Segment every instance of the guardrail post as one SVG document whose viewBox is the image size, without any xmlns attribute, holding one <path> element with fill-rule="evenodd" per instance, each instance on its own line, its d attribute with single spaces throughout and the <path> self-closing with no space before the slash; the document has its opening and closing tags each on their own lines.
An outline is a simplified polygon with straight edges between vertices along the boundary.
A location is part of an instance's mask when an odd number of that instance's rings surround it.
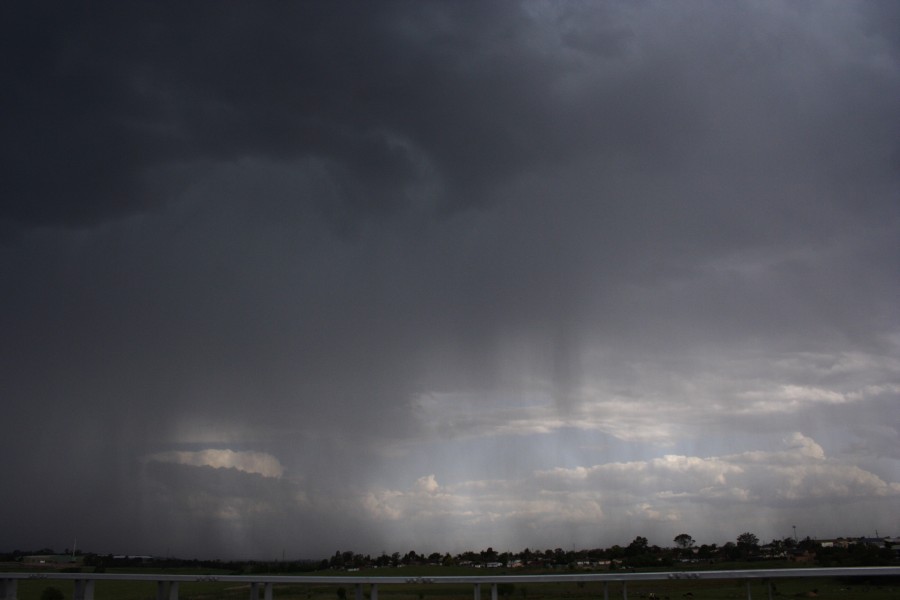
<svg viewBox="0 0 900 600">
<path fill-rule="evenodd" d="M 157 600 L 178 600 L 179 596 L 179 583 L 176 581 L 171 581 L 157 580 L 157 592 L 156 596 Z M 90 581 L 91 587 L 91 594 L 93 589 L 93 581 Z M 87 596 L 83 600 L 90 600 Z M 93 596 L 89 598 L 92 600 Z"/>
<path fill-rule="evenodd" d="M 497 583 L 492 583 L 491 586 L 491 600 L 498 600 L 498 596 Z"/>
<path fill-rule="evenodd" d="M 94 580 L 86 580 L 76 579 L 74 582 L 74 587 L 73 600 L 93 600 L 94 592 Z"/>
<path fill-rule="evenodd" d="M 773 589 L 771 580 L 767 579 L 766 581 L 767 587 L 768 596 L 768 600 L 773 600 Z"/>
<path fill-rule="evenodd" d="M 623 600 L 627 600 L 628 596 L 627 595 L 627 581 L 623 581 L 623 587 L 622 591 L 623 595 Z"/>
<path fill-rule="evenodd" d="M 362 584 L 355 584 L 355 600 L 363 600 L 363 595 Z"/>
<path fill-rule="evenodd" d="M 378 586 L 375 582 L 371 585 L 370 592 L 370 600 L 378 600 Z"/>
<path fill-rule="evenodd" d="M 604 600 L 609 600 L 609 582 L 604 582 L 603 585 L 603 594 Z"/>
<path fill-rule="evenodd" d="M 481 584 L 479 583 L 475 583 L 474 585 L 473 600 L 481 600 Z"/>
<path fill-rule="evenodd" d="M 250 600 L 258 600 L 259 593 L 258 587 L 258 583 L 254 582 L 250 584 Z"/>
<path fill-rule="evenodd" d="M 17 600 L 17 579 L 4 579 L 0 581 L 0 600 Z"/>
<path fill-rule="evenodd" d="M 747 593 L 747 600 L 752 600 L 751 587 L 751 579 L 748 579 L 746 583 Z"/>
<path fill-rule="evenodd" d="M 273 583 L 264 583 L 264 600 L 273 600 Z"/>
</svg>

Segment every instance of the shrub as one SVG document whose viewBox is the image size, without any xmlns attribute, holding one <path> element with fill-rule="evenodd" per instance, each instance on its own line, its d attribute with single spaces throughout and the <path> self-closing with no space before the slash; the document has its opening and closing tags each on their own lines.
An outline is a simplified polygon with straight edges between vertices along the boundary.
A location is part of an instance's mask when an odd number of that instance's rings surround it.
<svg viewBox="0 0 900 600">
<path fill-rule="evenodd" d="M 47 587 L 41 592 L 40 600 L 64 600 L 65 597 L 61 590 L 55 587 Z"/>
</svg>

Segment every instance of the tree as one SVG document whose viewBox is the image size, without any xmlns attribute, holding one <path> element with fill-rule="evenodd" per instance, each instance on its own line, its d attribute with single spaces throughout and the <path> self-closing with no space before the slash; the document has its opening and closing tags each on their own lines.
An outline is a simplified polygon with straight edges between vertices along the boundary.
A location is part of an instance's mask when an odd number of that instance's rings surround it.
<svg viewBox="0 0 900 600">
<path fill-rule="evenodd" d="M 733 542 L 730 541 L 725 543 L 722 547 L 719 554 L 729 560 L 737 560 L 740 556 L 740 550 L 737 545 Z"/>
<path fill-rule="evenodd" d="M 744 532 L 737 537 L 737 548 L 741 557 L 746 559 L 754 552 L 758 549 L 759 540 L 755 534 L 748 532 Z"/>
<path fill-rule="evenodd" d="M 808 552 L 814 552 L 818 549 L 819 545 L 816 541 L 812 540 L 808 535 L 804 540 L 801 541 L 797 544 L 798 548 Z"/>
<path fill-rule="evenodd" d="M 484 562 L 495 562 L 498 558 L 498 553 L 491 547 L 489 547 L 485 550 L 481 551 L 480 555 Z"/>
<path fill-rule="evenodd" d="M 637 555 L 643 554 L 647 552 L 649 547 L 649 543 L 647 537 L 637 536 L 629 545 L 627 548 L 627 554 L 632 556 Z"/>
<path fill-rule="evenodd" d="M 687 549 L 693 546 L 695 542 L 690 535 L 685 533 L 681 533 L 676 536 L 673 541 L 682 549 Z"/>
<path fill-rule="evenodd" d="M 697 557 L 703 559 L 710 559 L 718 552 L 718 548 L 716 544 L 703 544 L 698 548 Z"/>
<path fill-rule="evenodd" d="M 61 590 L 55 587 L 47 587 L 41 592 L 40 600 L 64 600 L 65 597 Z"/>
</svg>

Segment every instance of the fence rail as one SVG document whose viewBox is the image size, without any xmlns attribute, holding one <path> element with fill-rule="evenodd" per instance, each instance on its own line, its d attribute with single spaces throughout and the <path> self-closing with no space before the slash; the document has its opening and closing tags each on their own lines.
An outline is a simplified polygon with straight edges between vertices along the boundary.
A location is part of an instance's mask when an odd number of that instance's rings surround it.
<svg viewBox="0 0 900 600">
<path fill-rule="evenodd" d="M 370 586 L 369 600 L 378 600 L 378 586 L 401 584 L 472 584 L 474 600 L 481 600 L 481 586 L 490 586 L 491 600 L 498 600 L 497 585 L 505 583 L 574 583 L 603 582 L 603 600 L 609 599 L 609 582 L 622 583 L 622 600 L 628 599 L 627 582 L 681 580 L 747 580 L 747 600 L 752 600 L 750 583 L 762 581 L 766 583 L 768 598 L 772 599 L 771 579 L 786 578 L 900 576 L 900 567 L 849 567 L 845 568 L 816 568 L 723 570 L 663 572 L 615 572 L 550 575 L 441 576 L 417 577 L 388 576 L 382 577 L 352 576 L 260 575 L 205 575 L 89 573 L 0 573 L 0 600 L 17 600 L 17 582 L 23 580 L 72 580 L 74 587 L 73 600 L 94 600 L 95 581 L 148 581 L 157 583 L 157 600 L 178 600 L 179 584 L 189 582 L 216 582 L 249 585 L 250 600 L 258 600 L 261 589 L 265 600 L 272 600 L 274 584 L 289 584 L 353 585 L 355 589 L 355 600 L 363 600 L 363 586 Z"/>
</svg>

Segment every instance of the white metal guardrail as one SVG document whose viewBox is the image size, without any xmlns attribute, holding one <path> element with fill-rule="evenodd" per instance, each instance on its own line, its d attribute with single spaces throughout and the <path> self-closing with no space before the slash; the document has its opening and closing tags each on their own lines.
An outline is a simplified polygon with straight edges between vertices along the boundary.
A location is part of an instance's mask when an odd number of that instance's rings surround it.
<svg viewBox="0 0 900 600">
<path fill-rule="evenodd" d="M 900 567 L 849 567 L 836 568 L 757 569 L 662 572 L 613 572 L 554 575 L 522 575 L 403 577 L 271 575 L 203 575 L 81 573 L 0 573 L 0 600 L 17 600 L 17 582 L 23 580 L 72 581 L 74 586 L 73 600 L 94 600 L 95 581 L 148 581 L 157 583 L 157 600 L 178 600 L 180 582 L 216 582 L 249 585 L 249 600 L 258 600 L 262 590 L 264 600 L 272 600 L 274 584 L 287 584 L 354 585 L 356 600 L 363 600 L 363 586 L 370 586 L 369 600 L 378 600 L 378 586 L 392 584 L 472 584 L 474 600 L 481 600 L 482 585 L 490 588 L 491 600 L 498 600 L 498 583 L 573 583 L 603 582 L 603 600 L 609 600 L 609 582 L 621 583 L 623 600 L 628 598 L 627 582 L 677 580 L 747 580 L 747 600 L 751 600 L 751 582 L 765 582 L 769 600 L 773 598 L 771 580 L 782 578 L 853 577 L 900 576 Z"/>
</svg>

